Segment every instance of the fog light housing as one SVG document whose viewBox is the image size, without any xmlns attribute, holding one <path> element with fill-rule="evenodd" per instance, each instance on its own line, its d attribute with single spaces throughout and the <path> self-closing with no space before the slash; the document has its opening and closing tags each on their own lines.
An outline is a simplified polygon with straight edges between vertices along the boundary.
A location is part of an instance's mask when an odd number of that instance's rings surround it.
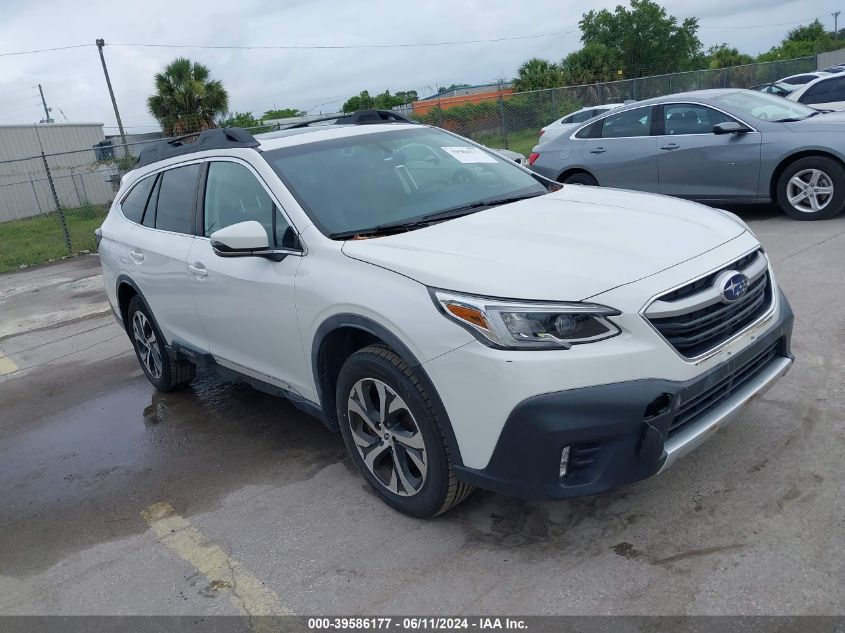
<svg viewBox="0 0 845 633">
<path fill-rule="evenodd" d="M 570 448 L 569 444 L 562 449 L 561 453 L 559 469 L 559 478 L 563 478 L 567 475 L 569 463 Z"/>
</svg>

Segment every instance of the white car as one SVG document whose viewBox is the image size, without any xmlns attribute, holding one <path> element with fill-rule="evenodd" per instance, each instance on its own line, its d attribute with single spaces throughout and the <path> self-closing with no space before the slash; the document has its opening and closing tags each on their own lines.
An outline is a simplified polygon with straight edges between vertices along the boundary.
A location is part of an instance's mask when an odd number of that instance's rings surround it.
<svg viewBox="0 0 845 633">
<path fill-rule="evenodd" d="M 572 129 L 581 123 L 585 122 L 594 117 L 621 106 L 625 104 L 622 103 L 612 103 L 608 104 L 582 108 L 551 123 L 540 130 L 540 136 L 539 143 L 541 144 L 558 136 L 567 130 Z"/>
<path fill-rule="evenodd" d="M 777 285 L 768 257 L 748 227 L 732 214 L 670 197 L 552 183 L 454 133 L 404 121 L 396 114 L 368 112 L 324 125 L 304 125 L 255 138 L 242 130 L 209 130 L 188 146 L 163 143 L 142 152 L 137 168 L 127 174 L 98 236 L 106 292 L 116 317 L 129 335 L 146 378 L 165 392 L 191 381 L 198 366 L 281 395 L 341 433 L 352 461 L 384 502 L 412 516 L 429 517 L 450 509 L 479 487 L 523 497 L 559 499 L 594 494 L 657 474 L 709 437 L 790 368 L 791 309 Z"/>
<path fill-rule="evenodd" d="M 793 75 L 780 79 L 775 83 L 783 83 L 795 86 L 799 86 L 804 85 L 819 78 L 830 76 L 830 73 L 823 71 L 814 71 L 812 72 L 804 73 Z"/>
<path fill-rule="evenodd" d="M 845 74 L 831 74 L 814 80 L 806 84 L 789 94 L 786 98 L 817 109 L 826 110 L 845 110 Z"/>
</svg>

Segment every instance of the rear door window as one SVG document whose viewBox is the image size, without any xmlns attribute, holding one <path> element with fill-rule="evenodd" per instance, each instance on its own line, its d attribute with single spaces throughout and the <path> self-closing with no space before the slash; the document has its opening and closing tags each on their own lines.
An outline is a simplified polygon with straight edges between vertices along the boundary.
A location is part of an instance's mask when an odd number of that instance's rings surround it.
<svg viewBox="0 0 845 633">
<path fill-rule="evenodd" d="M 629 110 L 605 117 L 602 121 L 603 122 L 601 134 L 601 138 L 617 138 L 649 136 L 651 127 L 651 116 L 652 106 Z"/>
<path fill-rule="evenodd" d="M 126 218 L 132 222 L 140 224 L 148 200 L 155 181 L 155 176 L 150 176 L 140 181 L 134 185 L 129 193 L 123 200 L 121 204 L 121 210 Z"/>
<path fill-rule="evenodd" d="M 178 233 L 192 234 L 194 230 L 194 224 L 196 213 L 196 203 L 197 181 L 200 169 L 199 163 L 167 170 L 161 174 L 156 210 L 155 228 Z"/>
</svg>

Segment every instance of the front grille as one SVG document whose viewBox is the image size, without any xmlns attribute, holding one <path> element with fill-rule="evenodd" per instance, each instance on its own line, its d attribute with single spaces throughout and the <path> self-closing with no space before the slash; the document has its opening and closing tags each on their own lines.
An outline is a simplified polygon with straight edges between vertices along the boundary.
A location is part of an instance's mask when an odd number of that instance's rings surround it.
<svg viewBox="0 0 845 633">
<path fill-rule="evenodd" d="M 720 301 L 702 307 L 694 306 L 688 312 L 664 317 L 650 316 L 649 321 L 672 346 L 685 357 L 693 358 L 718 346 L 755 321 L 771 307 L 773 292 L 767 271 L 751 282 L 745 294 L 735 302 L 726 304 Z M 757 251 L 705 277 L 664 295 L 657 299 L 666 305 L 700 294 L 711 293 L 716 277 L 726 270 L 746 271 L 762 254 Z"/>
<path fill-rule="evenodd" d="M 757 250 L 730 264 L 704 277 L 679 288 L 660 297 L 662 301 L 673 302 L 695 294 L 706 288 L 712 286 L 718 276 L 723 272 L 730 270 L 735 270 L 742 271 L 760 255 L 761 251 Z"/>
<path fill-rule="evenodd" d="M 706 390 L 683 403 L 676 412 L 669 429 L 669 436 L 705 414 L 741 388 L 758 374 L 778 355 L 780 340 L 747 361 L 734 372 Z"/>
</svg>

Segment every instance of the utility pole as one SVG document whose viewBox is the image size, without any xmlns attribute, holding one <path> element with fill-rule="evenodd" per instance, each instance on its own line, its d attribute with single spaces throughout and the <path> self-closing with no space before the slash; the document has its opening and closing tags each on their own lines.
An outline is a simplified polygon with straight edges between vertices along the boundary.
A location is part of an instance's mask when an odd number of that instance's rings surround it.
<svg viewBox="0 0 845 633">
<path fill-rule="evenodd" d="M 45 114 L 45 118 L 44 123 L 53 123 L 54 121 L 49 115 L 50 110 L 47 106 L 41 84 L 38 84 L 38 87 L 40 94 L 41 99 Z"/>
<path fill-rule="evenodd" d="M 842 12 L 840 11 L 836 11 L 831 13 L 831 14 L 834 18 L 834 40 L 838 39 L 838 15 Z"/>
<path fill-rule="evenodd" d="M 100 38 L 95 41 L 97 46 L 103 69 L 105 78 L 111 99 L 124 150 L 124 155 L 128 158 L 130 155 L 123 126 L 116 101 L 103 53 L 103 48 L 105 45 L 104 39 Z"/>
</svg>

